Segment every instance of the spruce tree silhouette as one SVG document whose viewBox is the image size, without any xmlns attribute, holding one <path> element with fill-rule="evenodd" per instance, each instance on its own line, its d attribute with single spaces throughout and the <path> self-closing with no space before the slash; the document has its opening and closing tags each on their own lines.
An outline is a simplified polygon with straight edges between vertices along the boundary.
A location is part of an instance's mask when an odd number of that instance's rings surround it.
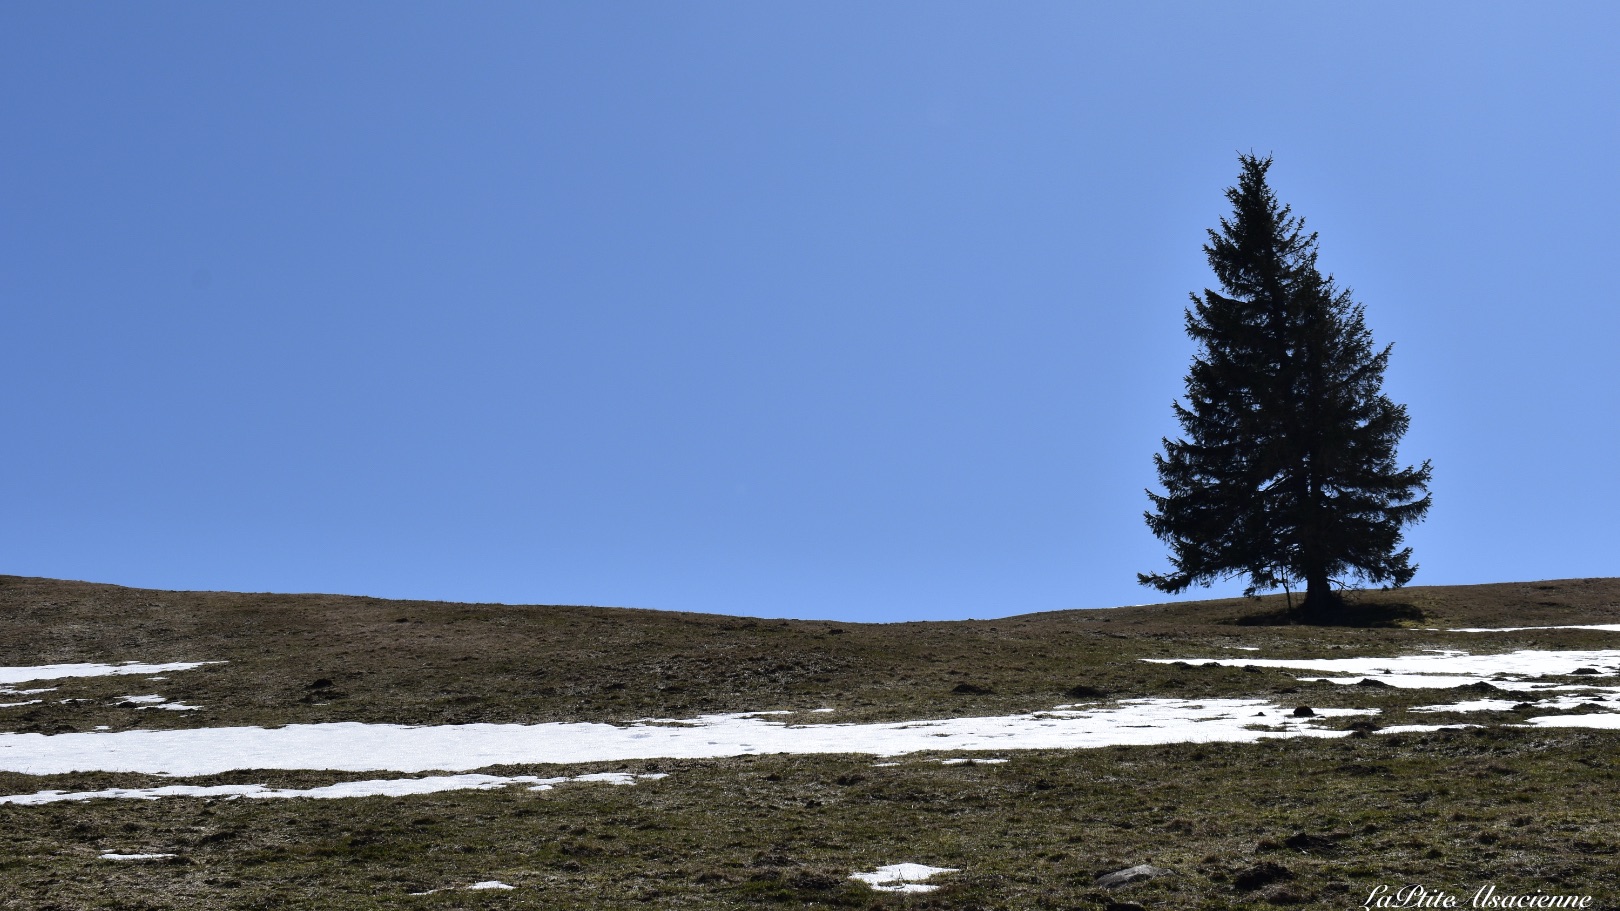
<svg viewBox="0 0 1620 911">
<path fill-rule="evenodd" d="M 1430 466 L 1398 468 L 1395 451 L 1410 422 L 1404 406 L 1394 404 L 1381 391 L 1391 346 L 1376 350 L 1360 304 L 1317 269 L 1317 236 L 1277 200 L 1265 180 L 1272 161 L 1242 154 L 1239 183 L 1225 192 L 1234 212 L 1210 233 L 1205 252 L 1222 290 L 1194 294 L 1185 318 L 1186 333 L 1200 346 L 1187 375 L 1185 402 L 1172 405 L 1185 437 L 1163 440 L 1164 453 L 1154 455 L 1163 494 L 1147 491 L 1154 509 L 1144 514 L 1150 529 L 1171 549 L 1169 574 L 1139 574 L 1139 581 L 1169 593 L 1247 575 L 1247 593 L 1305 585 L 1306 596 L 1296 615 L 1312 622 L 1332 622 L 1343 614 L 1340 588 L 1351 578 L 1398 587 L 1409 581 L 1417 568 L 1402 541 L 1402 527 L 1421 521 L 1430 507 Z"/>
</svg>

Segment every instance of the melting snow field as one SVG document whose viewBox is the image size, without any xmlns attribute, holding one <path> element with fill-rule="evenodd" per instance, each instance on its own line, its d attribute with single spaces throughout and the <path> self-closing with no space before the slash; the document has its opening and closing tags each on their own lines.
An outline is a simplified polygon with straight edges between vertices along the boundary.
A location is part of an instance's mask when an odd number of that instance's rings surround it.
<svg viewBox="0 0 1620 911">
<path fill-rule="evenodd" d="M 253 769 L 467 773 L 496 765 L 573 764 L 650 759 L 696 759 L 768 754 L 869 754 L 885 758 L 917 753 L 992 752 L 1194 742 L 1248 742 L 1281 737 L 1340 737 L 1350 733 L 1319 726 L 1327 718 L 1376 714 L 1376 709 L 1318 708 L 1313 717 L 1293 717 L 1290 710 L 1266 699 L 1131 699 L 1111 705 L 1067 705 L 1028 714 L 879 723 L 793 723 L 783 711 L 708 715 L 690 719 L 644 719 L 631 724 L 571 723 L 414 726 L 348 722 L 302 725 L 44 734 L 0 732 L 0 770 L 37 775 L 97 771 L 193 777 Z M 1286 659 L 1235 658 L 1194 660 L 1205 665 L 1274 667 L 1346 675 L 1322 678 L 1347 685 L 1369 679 L 1400 687 L 1447 688 L 1487 682 L 1500 690 L 1559 690 L 1531 697 L 1545 709 L 1597 708 L 1597 713 L 1528 718 L 1530 726 L 1620 728 L 1620 687 L 1570 682 L 1573 674 L 1595 680 L 1620 674 L 1620 650 L 1526 651 L 1477 656 L 1461 650 L 1430 650 L 1422 654 L 1380 658 Z M 32 805 L 67 801 L 185 797 L 264 799 L 393 796 L 521 785 L 541 791 L 566 782 L 594 781 L 624 784 L 661 775 L 602 774 L 567 777 L 440 774 L 416 778 L 368 780 L 301 789 L 261 785 L 171 786 L 0 796 L 0 804 Z M 142 663 L 0 667 L 0 693 L 21 695 L 48 690 L 18 690 L 4 684 L 65 678 L 190 670 L 212 662 Z M 1506 711 L 1522 705 L 1510 699 L 1485 698 L 1413 709 L 1420 712 Z M 193 709 L 155 694 L 118 697 L 122 703 L 176 710 Z M 1007 762 L 1004 757 L 971 760 L 959 757 L 939 760 L 948 764 Z M 1385 732 L 1435 730 L 1437 725 L 1403 725 Z M 804 714 L 821 716 L 834 710 L 823 707 Z"/>
<path fill-rule="evenodd" d="M 942 868 L 910 863 L 904 863 L 880 867 L 870 873 L 853 873 L 850 878 L 864 881 L 875 890 L 887 892 L 908 893 L 928 892 L 937 889 L 938 885 L 930 885 L 922 882 L 936 875 L 959 872 L 957 868 Z"/>
<path fill-rule="evenodd" d="M 350 771 L 469 771 L 494 765 L 584 763 L 661 758 L 711 758 L 768 753 L 901 755 L 929 751 L 997 751 L 1223 741 L 1252 742 L 1265 738 L 1298 736 L 1337 737 L 1349 732 L 1317 728 L 1315 718 L 1295 719 L 1275 703 L 1259 699 L 1136 699 L 1105 708 L 1060 707 L 1051 711 L 1021 715 L 864 724 L 791 724 L 750 714 L 709 715 L 689 720 L 655 720 L 623 726 L 596 723 L 480 724 L 417 727 L 349 722 L 264 728 L 240 727 L 57 734 L 0 733 L 0 770 L 33 774 L 55 774 L 79 771 L 117 771 L 180 776 L 199 776 L 246 769 L 324 769 Z M 1318 717 L 1369 715 L 1375 710 L 1323 708 Z"/>
<path fill-rule="evenodd" d="M 1551 651 L 1527 650 L 1491 655 L 1476 655 L 1460 650 L 1433 649 L 1422 654 L 1383 658 L 1301 659 L 1211 659 L 1198 662 L 1206 665 L 1271 667 L 1348 674 L 1336 677 L 1300 677 L 1302 681 L 1326 680 L 1338 684 L 1355 684 L 1368 680 L 1400 688 L 1453 688 L 1487 683 L 1496 689 L 1521 692 L 1558 691 L 1557 697 L 1532 696 L 1538 708 L 1561 710 L 1588 707 L 1604 710 L 1590 714 L 1534 717 L 1525 720 L 1529 726 L 1555 727 L 1620 728 L 1620 692 L 1620 687 L 1545 681 L 1542 676 L 1611 678 L 1620 673 L 1620 650 Z M 1458 703 L 1413 707 L 1414 712 L 1468 712 L 1512 710 L 1523 703 L 1508 699 L 1477 699 Z M 1142 659 L 1154 663 L 1174 663 L 1181 659 Z M 1505 631 L 1509 630 L 1468 629 L 1463 632 Z M 1398 730 L 1413 730 L 1423 727 L 1406 725 Z M 1557 628 L 1603 629 L 1607 626 Z M 1387 727 L 1384 733 L 1398 733 L 1397 728 Z"/>
</svg>

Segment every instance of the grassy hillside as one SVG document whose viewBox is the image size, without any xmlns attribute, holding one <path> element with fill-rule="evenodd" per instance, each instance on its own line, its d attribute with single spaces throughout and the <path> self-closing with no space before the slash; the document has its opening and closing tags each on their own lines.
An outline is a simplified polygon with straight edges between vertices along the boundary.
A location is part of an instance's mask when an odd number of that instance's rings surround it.
<svg viewBox="0 0 1620 911">
<path fill-rule="evenodd" d="M 414 724 L 630 720 L 778 709 L 835 708 L 827 721 L 885 721 L 1034 712 L 1079 699 L 1265 697 L 1296 705 L 1380 708 L 1379 725 L 1457 720 L 1486 726 L 1419 734 L 1014 753 L 1006 764 L 876 763 L 872 756 L 775 756 L 501 768 L 497 772 L 550 775 L 615 770 L 669 774 L 631 787 L 575 786 L 339 800 L 239 801 L 177 799 L 0 806 L 0 908 L 468 907 L 604 908 L 679 907 L 1024 908 L 1358 906 L 1376 885 L 1582 892 L 1606 908 L 1620 902 L 1620 870 L 1610 810 L 1618 797 L 1616 732 L 1511 728 L 1526 712 L 1412 716 L 1409 706 L 1458 701 L 1456 693 L 1302 683 L 1287 669 L 1150 664 L 1137 659 L 1232 657 L 1235 646 L 1260 647 L 1268 658 L 1401 655 L 1432 647 L 1489 651 L 1620 648 L 1620 634 L 1566 629 L 1473 635 L 1418 628 L 1620 623 L 1620 579 L 1406 589 L 1358 598 L 1374 629 L 1267 625 L 1281 597 L 1038 614 L 984 621 L 874 625 L 766 620 L 610 608 L 447 604 L 333 596 L 170 592 L 0 576 L 0 664 L 207 660 L 225 662 L 169 676 L 162 692 L 201 711 L 145 711 L 116 701 L 133 686 L 125 677 L 68 678 L 42 703 L 0 709 L 0 730 L 40 733 L 357 721 Z M 904 861 L 962 868 L 926 895 L 882 895 L 848 879 L 851 872 Z M 150 776 L 96 772 L 46 776 L 0 773 L 0 795 L 170 783 Z M 241 771 L 185 783 L 327 784 L 363 774 Z M 1174 871 L 1151 881 L 1108 891 L 1093 884 L 1098 874 L 1146 862 Z M 171 860 L 119 865 L 96 859 L 102 851 L 177 853 Z M 407 894 L 493 878 L 519 887 L 508 891 Z"/>
</svg>

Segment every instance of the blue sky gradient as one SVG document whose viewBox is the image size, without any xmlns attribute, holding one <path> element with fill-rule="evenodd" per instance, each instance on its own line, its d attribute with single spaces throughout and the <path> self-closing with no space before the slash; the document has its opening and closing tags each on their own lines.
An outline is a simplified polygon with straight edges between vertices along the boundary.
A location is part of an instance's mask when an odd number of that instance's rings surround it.
<svg viewBox="0 0 1620 911">
<path fill-rule="evenodd" d="M 1620 5 L 1587 4 L 387 3 L 5 5 L 0 17 L 0 289 L 7 357 L 0 361 L 0 571 L 164 588 L 335 592 L 433 599 L 595 604 L 845 620 L 949 619 L 1164 600 L 1134 578 L 1167 563 L 1140 517 L 1192 348 L 1181 328 L 1188 293 L 1213 284 L 1200 248 L 1245 150 L 1274 154 L 1273 188 L 1321 234 L 1322 265 L 1355 290 L 1377 341 L 1396 343 L 1386 389 L 1413 417 L 1402 455 L 1435 462 L 1431 519 L 1410 534 L 1424 585 L 1620 574 L 1612 516 L 1620 512 L 1620 308 L 1612 266 L 1620 207 Z"/>
</svg>

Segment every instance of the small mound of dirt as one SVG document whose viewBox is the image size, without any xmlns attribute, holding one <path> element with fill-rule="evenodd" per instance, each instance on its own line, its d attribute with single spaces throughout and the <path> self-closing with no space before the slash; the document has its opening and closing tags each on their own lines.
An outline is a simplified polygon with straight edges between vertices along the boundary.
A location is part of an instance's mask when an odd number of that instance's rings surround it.
<svg viewBox="0 0 1620 911">
<path fill-rule="evenodd" d="M 1276 862 L 1265 861 L 1240 871 L 1232 877 L 1234 886 L 1241 891 L 1252 891 L 1278 881 L 1292 879 L 1295 875 L 1290 869 Z"/>
<path fill-rule="evenodd" d="M 1296 851 L 1315 854 L 1320 854 L 1332 852 L 1337 848 L 1337 839 L 1330 835 L 1317 835 L 1302 832 L 1294 834 L 1283 841 L 1283 845 L 1287 848 Z"/>
</svg>

